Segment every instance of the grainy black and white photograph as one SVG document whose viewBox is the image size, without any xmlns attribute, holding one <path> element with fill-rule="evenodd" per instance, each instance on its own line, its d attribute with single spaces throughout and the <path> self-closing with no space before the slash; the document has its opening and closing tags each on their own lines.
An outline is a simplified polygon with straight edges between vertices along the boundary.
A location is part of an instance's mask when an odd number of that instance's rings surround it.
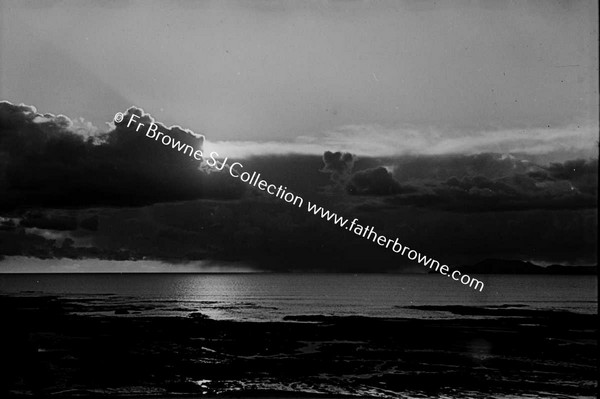
<svg viewBox="0 0 600 399">
<path fill-rule="evenodd" d="M 445 398 L 594 398 L 598 393 L 598 233 L 599 76 L 598 2 L 590 0 L 147 0 L 0 0 L 0 397 L 69 399 L 278 398 Z"/>
</svg>

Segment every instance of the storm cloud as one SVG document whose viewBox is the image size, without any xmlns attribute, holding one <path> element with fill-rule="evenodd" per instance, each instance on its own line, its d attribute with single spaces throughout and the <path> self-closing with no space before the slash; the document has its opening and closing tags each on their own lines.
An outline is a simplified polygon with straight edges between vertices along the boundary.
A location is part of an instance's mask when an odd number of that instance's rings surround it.
<svg viewBox="0 0 600 399">
<path fill-rule="evenodd" d="M 126 120 L 104 133 L 90 132 L 85 125 L 75 123 L 63 115 L 39 114 L 34 107 L 0 102 L 0 209 L 36 206 L 55 206 L 138 205 L 168 201 L 187 200 L 199 198 L 240 198 L 245 188 L 238 182 L 218 174 L 208 176 L 199 170 L 199 162 L 168 149 L 159 142 L 146 138 L 143 133 L 135 131 L 135 123 L 128 128 L 126 122 L 132 113 L 140 116 L 139 122 L 148 125 L 154 121 L 150 115 L 135 107 L 130 108 L 125 115 Z M 169 128 L 158 123 L 159 130 L 198 149 L 202 149 L 204 137 L 175 126 Z"/>
<path fill-rule="evenodd" d="M 392 164 L 392 172 L 386 172 L 389 167 L 372 168 L 355 172 L 351 182 L 362 183 L 363 191 L 350 187 L 349 193 L 386 197 L 379 202 L 370 202 L 368 206 L 374 209 L 378 207 L 414 206 L 426 208 L 462 212 L 482 212 L 545 209 L 596 209 L 597 187 L 597 160 L 571 160 L 560 163 L 556 162 L 549 165 L 540 165 L 530 161 L 503 154 L 484 153 L 471 155 L 401 157 L 384 159 L 385 164 Z M 375 170 L 379 170 L 377 179 L 372 178 Z M 380 189 L 374 191 L 368 184 Z"/>
<path fill-rule="evenodd" d="M 384 167 L 380 167 L 369 169 L 359 171 L 353 174 L 346 188 L 350 194 L 361 195 L 388 195 L 397 194 L 403 192 L 408 192 L 412 189 L 402 187 L 393 177 L 391 173 Z"/>
<path fill-rule="evenodd" d="M 350 153 L 342 152 L 336 152 L 326 151 L 323 155 L 323 162 L 324 164 L 321 171 L 330 175 L 331 180 L 337 184 L 342 185 L 347 182 L 350 177 L 355 161 L 355 156 Z"/>
<path fill-rule="evenodd" d="M 414 265 L 301 209 L 297 209 L 239 182 L 225 173 L 203 173 L 199 162 L 159 143 L 126 126 L 129 117 L 135 113 L 142 124 L 156 123 L 151 116 L 135 106 L 127 110 L 124 121 L 103 132 L 83 121 L 38 112 L 32 107 L 0 102 L 0 254 L 49 258 L 156 259 L 177 263 L 200 260 L 245 262 L 261 270 L 286 271 L 291 270 L 350 271 L 413 270 Z M 257 155 L 240 160 L 246 169 L 259 171 L 266 180 L 282 185 L 346 218 L 358 218 L 361 224 L 374 226 L 378 233 L 394 238 L 441 260 L 457 264 L 477 262 L 489 256 L 571 264 L 595 262 L 596 238 L 597 159 L 578 159 L 545 163 L 534 157 L 495 153 L 375 157 L 357 156 L 333 149 L 322 154 Z M 159 126 L 159 130 L 198 149 L 204 147 L 204 137 L 179 127 Z"/>
</svg>

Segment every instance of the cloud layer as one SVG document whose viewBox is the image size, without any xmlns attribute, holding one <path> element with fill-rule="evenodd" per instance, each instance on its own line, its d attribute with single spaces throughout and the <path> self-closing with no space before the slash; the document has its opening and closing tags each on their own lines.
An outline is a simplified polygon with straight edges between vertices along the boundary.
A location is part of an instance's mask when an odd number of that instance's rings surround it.
<svg viewBox="0 0 600 399">
<path fill-rule="evenodd" d="M 40 114 L 33 107 L 2 102 L 0 106 L 0 255 L 48 258 L 161 259 L 174 264 L 200 260 L 241 261 L 262 270 L 376 271 L 411 269 L 415 266 L 332 224 L 252 188 L 224 173 L 203 173 L 198 162 L 125 126 L 129 116 L 135 113 L 145 125 L 155 120 L 135 106 L 127 111 L 124 121 L 103 132 L 82 120 L 72 120 L 62 115 Z M 374 226 L 378 232 L 451 264 L 472 263 L 488 257 L 520 259 L 550 263 L 592 263 L 596 262 L 598 159 L 584 158 L 543 162 L 543 158 L 500 153 L 358 156 L 334 146 L 317 155 L 269 154 L 237 159 L 226 152 L 219 153 L 242 162 L 245 170 L 261 172 L 261 177 L 348 218 L 359 218 L 361 224 Z M 208 150 L 211 143 L 185 129 L 160 125 L 158 129 L 197 148 Z"/>
<path fill-rule="evenodd" d="M 170 150 L 158 142 L 145 138 L 142 132 L 136 132 L 134 123 L 128 129 L 125 122 L 131 114 L 140 115 L 140 121 L 148 124 L 154 121 L 151 116 L 134 106 L 127 111 L 125 121 L 103 133 L 61 115 L 39 114 L 34 107 L 0 102 L 0 189 L 2 193 L 0 208 L 9 209 L 18 207 L 47 206 L 139 205 L 157 202 L 201 198 L 238 198 L 244 190 L 241 185 L 220 175 L 209 176 L 199 170 L 199 162 Z M 159 124 L 159 130 L 201 150 L 204 138 L 176 126 L 168 127 Z"/>
</svg>

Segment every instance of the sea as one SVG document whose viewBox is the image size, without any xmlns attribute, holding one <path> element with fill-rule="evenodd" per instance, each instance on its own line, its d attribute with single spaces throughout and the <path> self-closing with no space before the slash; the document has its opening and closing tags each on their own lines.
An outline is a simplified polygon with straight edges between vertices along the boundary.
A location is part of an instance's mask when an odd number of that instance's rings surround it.
<svg viewBox="0 0 600 399">
<path fill-rule="evenodd" d="M 138 273 L 77 273 L 73 274 L 0 274 L 0 294 L 40 296 L 45 295 L 67 298 L 71 303 L 81 302 L 82 313 L 103 315 L 168 316 L 184 316 L 196 311 L 217 320 L 258 321 L 280 321 L 286 316 L 308 315 L 380 317 L 385 318 L 428 318 L 487 317 L 474 315 L 458 315 L 438 308 L 453 305 L 473 307 L 514 306 L 545 310 L 562 310 L 587 314 L 598 314 L 597 276 L 535 275 L 481 275 L 476 277 L 486 284 L 482 292 L 438 275 L 426 274 L 389 274 L 213 273 L 142 274 Z M 429 306 L 440 310 L 422 309 Z"/>
</svg>

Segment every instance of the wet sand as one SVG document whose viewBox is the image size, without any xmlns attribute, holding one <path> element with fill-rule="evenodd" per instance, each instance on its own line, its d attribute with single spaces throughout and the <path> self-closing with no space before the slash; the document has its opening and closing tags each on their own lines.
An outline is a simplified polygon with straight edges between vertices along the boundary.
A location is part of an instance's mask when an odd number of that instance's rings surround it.
<svg viewBox="0 0 600 399">
<path fill-rule="evenodd" d="M 458 318 L 441 320 L 387 319 L 362 317 L 302 316 L 290 315 L 280 322 L 244 322 L 211 320 L 199 312 L 192 312 L 185 317 L 149 317 L 134 313 L 135 309 L 112 309 L 109 315 L 85 315 L 85 302 L 50 296 L 0 296 L 3 319 L 0 396 L 97 397 L 101 396 L 156 397 L 186 396 L 193 397 L 342 397 L 350 395 L 364 397 L 511 397 L 594 397 L 597 389 L 597 346 L 595 320 L 597 316 L 554 311 L 539 311 L 521 307 L 473 307 L 459 306 L 431 307 L 425 310 L 453 312 Z"/>
</svg>

